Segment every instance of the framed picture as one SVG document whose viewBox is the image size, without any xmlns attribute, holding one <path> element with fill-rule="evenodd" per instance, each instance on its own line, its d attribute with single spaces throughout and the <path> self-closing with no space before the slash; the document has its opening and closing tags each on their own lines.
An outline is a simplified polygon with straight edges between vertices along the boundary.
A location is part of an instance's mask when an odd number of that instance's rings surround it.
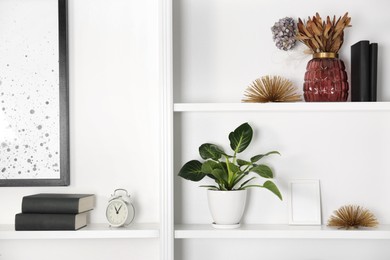
<svg viewBox="0 0 390 260">
<path fill-rule="evenodd" d="M 69 185 L 69 132 L 68 71 L 67 0 L 0 0 L 0 137 L 0 186 L 60 186 Z"/>
<path fill-rule="evenodd" d="M 294 225 L 321 225 L 321 209 L 320 188 L 320 184 L 319 180 L 291 180 L 289 187 L 289 224 Z"/>
</svg>

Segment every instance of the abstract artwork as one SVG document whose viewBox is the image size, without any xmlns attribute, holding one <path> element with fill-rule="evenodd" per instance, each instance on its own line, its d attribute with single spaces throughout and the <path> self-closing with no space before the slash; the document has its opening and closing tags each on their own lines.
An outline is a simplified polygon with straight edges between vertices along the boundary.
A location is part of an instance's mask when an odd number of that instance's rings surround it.
<svg viewBox="0 0 390 260">
<path fill-rule="evenodd" d="M 67 17 L 67 0 L 0 0 L 0 147 L 0 186 L 50 186 L 69 185 L 69 147 L 68 92 Z"/>
</svg>

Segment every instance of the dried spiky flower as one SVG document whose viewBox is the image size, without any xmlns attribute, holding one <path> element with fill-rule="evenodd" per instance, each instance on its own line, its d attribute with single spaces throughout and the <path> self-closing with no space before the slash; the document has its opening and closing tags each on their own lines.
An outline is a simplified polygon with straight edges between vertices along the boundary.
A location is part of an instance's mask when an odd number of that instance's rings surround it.
<svg viewBox="0 0 390 260">
<path fill-rule="evenodd" d="M 333 214 L 328 221 L 328 226 L 338 227 L 340 228 L 351 229 L 361 227 L 376 227 L 378 224 L 376 217 L 368 210 L 362 207 L 354 205 L 347 205 L 343 206 L 334 212 L 334 216 Z"/>
<path fill-rule="evenodd" d="M 291 49 L 295 46 L 296 42 L 296 25 L 294 19 L 290 17 L 286 17 L 281 19 L 272 26 L 271 29 L 273 35 L 273 39 L 277 48 L 286 51 Z"/>
<path fill-rule="evenodd" d="M 245 98 L 241 101 L 246 102 L 259 102 L 263 103 L 270 102 L 293 102 L 301 100 L 301 96 L 295 93 L 297 87 L 294 87 L 292 82 L 279 76 L 269 76 L 267 75 L 255 80 L 247 89 L 245 93 Z"/>
<path fill-rule="evenodd" d="M 332 20 L 328 15 L 326 21 L 322 19 L 318 13 L 312 17 L 308 17 L 308 21 L 306 23 L 299 18 L 298 19 L 298 25 L 297 23 L 298 32 L 296 38 L 310 48 L 313 53 L 324 52 L 329 52 L 338 53 L 343 43 L 344 39 L 344 30 L 346 27 L 350 27 L 351 17 L 348 17 L 348 11 L 343 17 L 339 17 L 337 21 L 335 15 Z"/>
</svg>

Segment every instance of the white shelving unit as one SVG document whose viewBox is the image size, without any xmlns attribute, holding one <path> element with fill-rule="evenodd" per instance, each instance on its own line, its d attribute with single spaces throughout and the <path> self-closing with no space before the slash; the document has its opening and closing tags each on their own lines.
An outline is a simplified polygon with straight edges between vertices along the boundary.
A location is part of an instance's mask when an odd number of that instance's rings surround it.
<svg viewBox="0 0 390 260">
<path fill-rule="evenodd" d="M 174 103 L 174 112 L 257 112 L 255 111 L 264 112 L 312 112 L 325 111 L 329 112 L 334 111 L 344 111 L 357 112 L 362 111 L 366 112 L 373 111 L 390 111 L 390 102 L 345 102 L 331 103 L 333 102 L 325 103 L 312 103 L 298 102 L 296 103 Z"/>
<path fill-rule="evenodd" d="M 88 226 L 76 231 L 15 231 L 14 225 L 0 225 L 0 240 L 23 239 L 106 239 L 110 238 L 124 239 L 147 238 L 159 238 L 159 224 L 135 224 L 122 228 L 111 228 L 106 224 L 89 224 Z"/>
<path fill-rule="evenodd" d="M 303 154 L 295 155 L 293 152 L 307 148 L 315 148 L 316 138 L 329 138 L 330 142 L 324 143 L 330 151 L 332 142 L 336 143 L 335 149 L 341 150 L 339 144 L 345 140 L 351 152 L 355 148 L 360 157 L 360 144 L 367 145 L 370 151 L 376 145 L 387 145 L 390 141 L 373 145 L 363 138 L 362 142 L 354 142 L 353 138 L 349 139 L 345 131 L 361 132 L 361 136 L 372 133 L 371 124 L 373 120 L 380 121 L 388 120 L 390 109 L 390 102 L 290 103 L 231 103 L 232 96 L 238 101 L 242 94 L 236 89 L 228 88 L 240 81 L 240 73 L 247 75 L 246 68 L 264 68 L 272 62 L 270 57 L 277 53 L 261 49 L 263 53 L 243 50 L 245 59 L 235 53 L 235 43 L 227 41 L 231 34 L 236 34 L 235 42 L 244 39 L 244 48 L 251 45 L 245 37 L 250 37 L 258 28 L 245 28 L 236 19 L 243 19 L 249 24 L 255 24 L 250 13 L 262 3 L 254 1 L 246 1 L 238 8 L 234 8 L 236 3 L 217 1 L 206 1 L 194 2 L 182 0 L 162 0 L 162 62 L 162 111 L 163 161 L 162 190 L 161 259 L 167 260 L 182 259 L 198 259 L 205 256 L 198 246 L 210 246 L 210 249 L 220 253 L 225 245 L 219 240 L 234 239 L 236 248 L 245 248 L 246 239 L 261 240 L 274 239 L 288 247 L 288 241 L 295 240 L 306 244 L 309 240 L 324 241 L 324 247 L 333 245 L 339 241 L 351 245 L 368 242 L 382 245 L 380 241 L 390 240 L 390 225 L 386 223 L 374 229 L 340 230 L 323 226 L 292 226 L 284 224 L 243 224 L 240 228 L 232 230 L 219 230 L 212 227 L 203 216 L 209 214 L 198 209 L 206 210 L 199 197 L 201 193 L 191 186 L 176 180 L 177 167 L 196 153 L 193 148 L 202 135 L 207 135 L 211 130 L 207 128 L 213 124 L 224 130 L 226 121 L 236 118 L 253 122 L 260 116 L 258 126 L 272 132 L 274 125 L 278 126 L 274 134 L 287 142 L 286 146 L 295 148 L 288 151 L 293 158 L 290 162 Z M 306 129 L 314 128 L 306 141 L 301 133 L 295 142 L 290 134 L 286 136 L 280 133 L 292 131 L 302 133 L 299 124 L 303 122 L 307 123 Z M 337 191 L 347 187 L 339 185 L 323 174 L 326 191 Z M 245 259 L 259 259 L 258 254 L 254 256 L 247 252 L 239 256 Z M 267 60 L 260 66 L 250 58 Z M 330 125 L 340 123 L 340 132 L 335 131 Z M 335 194 L 326 194 L 326 198 L 340 199 Z M 306 167 L 307 160 L 298 165 L 303 171 Z M 364 202 L 373 201 L 378 194 L 377 193 Z M 302 141 L 308 143 L 307 147 L 299 147 Z M 384 206 L 377 203 L 376 208 L 381 208 L 386 213 Z M 321 119 L 311 120 L 316 115 L 322 115 Z M 345 163 L 341 160 L 335 160 L 335 165 Z M 333 204 L 331 209 L 327 208 L 328 213 L 337 208 Z M 354 181 L 361 186 L 359 175 Z M 172 11 L 172 2 L 176 3 L 176 10 Z M 388 152 L 387 148 L 380 147 L 381 152 Z M 351 193 L 361 195 L 352 187 Z M 374 178 L 381 177 L 383 173 L 376 173 Z M 377 136 L 387 136 L 381 130 Z M 309 153 L 316 153 L 315 149 L 307 149 Z M 225 258 L 217 254 L 216 260 Z M 180 73 L 176 79 L 172 73 Z M 375 127 L 383 127 L 378 123 L 374 123 Z M 390 126 L 384 122 L 384 130 Z M 269 124 L 264 126 L 264 120 L 268 120 Z M 304 256 L 314 258 L 314 251 L 311 255 Z M 257 49 L 263 48 L 256 42 Z M 344 167 L 345 175 L 350 174 Z M 382 155 L 380 163 L 384 165 Z M 283 64 L 276 64 L 284 69 Z M 174 61 L 177 67 L 174 72 Z M 332 117 L 337 113 L 336 120 Z M 370 156 L 369 160 L 377 159 Z M 261 44 L 266 37 L 262 37 Z M 329 137 L 336 136 L 335 140 Z M 202 257 L 193 256 L 198 254 Z"/>
<path fill-rule="evenodd" d="M 390 239 L 390 225 L 383 225 L 373 229 L 342 230 L 323 226 L 300 226 L 280 225 L 272 224 L 268 225 L 254 224 L 246 224 L 237 229 L 226 230 L 213 228 L 211 225 L 206 224 L 200 225 L 191 224 L 187 225 L 175 225 L 175 239 L 192 239 L 211 238 L 216 239 L 233 238 L 238 239 L 242 238 L 261 239 Z"/>
<path fill-rule="evenodd" d="M 180 260 L 175 255 L 175 244 L 186 245 L 194 241 L 212 239 L 216 240 L 235 239 L 237 249 L 244 244 L 238 239 L 278 239 L 278 242 L 285 240 L 311 240 L 342 241 L 370 240 L 376 242 L 380 240 L 390 240 L 390 225 L 382 225 L 375 229 L 339 230 L 322 226 L 292 226 L 281 224 L 243 224 L 239 229 L 229 230 L 221 230 L 215 229 L 209 224 L 194 224 L 190 221 L 181 225 L 176 215 L 184 210 L 180 206 L 190 207 L 195 205 L 175 204 L 175 197 L 179 191 L 176 186 L 175 156 L 174 145 L 178 139 L 175 131 L 186 126 L 176 124 L 175 120 L 185 118 L 187 125 L 195 113 L 197 121 L 203 115 L 211 114 L 215 117 L 222 115 L 227 118 L 232 114 L 238 115 L 260 114 L 272 117 L 276 114 L 287 113 L 290 118 L 310 113 L 314 114 L 324 112 L 342 112 L 349 115 L 371 114 L 382 114 L 383 121 L 389 120 L 390 102 L 334 103 L 269 103 L 265 104 L 243 103 L 222 103 L 220 99 L 206 103 L 209 97 L 221 93 L 229 79 L 219 84 L 201 85 L 199 92 L 206 92 L 210 86 L 214 86 L 218 89 L 211 93 L 203 103 L 185 102 L 195 91 L 191 91 L 182 101 L 181 97 L 174 99 L 173 76 L 173 19 L 172 0 L 160 0 L 159 5 L 160 15 L 159 19 L 160 29 L 160 58 L 161 108 L 160 112 L 161 140 L 160 162 L 161 168 L 160 183 L 160 223 L 142 224 L 134 224 L 126 228 L 109 228 L 107 224 L 90 224 L 86 227 L 77 231 L 15 231 L 13 225 L 0 225 L 0 240 L 58 239 L 158 239 L 160 243 L 160 260 Z M 216 36 L 213 32 L 209 31 L 208 22 L 230 13 L 215 13 L 209 12 L 202 23 L 204 27 L 191 23 L 191 33 L 208 33 L 209 38 Z M 202 15 L 204 10 L 210 3 L 216 12 L 216 5 L 230 5 L 234 2 L 196 0 L 192 0 L 191 4 L 201 3 L 202 8 L 192 10 Z M 229 78 L 226 74 L 221 73 L 219 64 L 212 64 L 216 67 L 207 66 L 202 72 L 213 69 L 214 73 Z M 247 53 L 243 64 L 247 64 L 250 59 L 264 58 L 258 54 Z M 256 10 L 256 16 L 248 15 L 240 10 L 242 18 L 250 18 L 261 16 L 262 9 Z M 250 5 L 257 5 L 256 1 L 249 0 L 242 3 L 248 9 L 254 9 Z M 216 30 L 224 35 L 228 35 L 233 24 L 228 24 L 224 31 Z M 231 48 L 232 44 L 228 46 L 226 41 L 219 39 L 218 47 Z M 210 248 L 197 248 L 193 251 L 207 251 L 213 249 L 211 244 Z M 241 56 L 229 51 L 233 59 L 240 59 Z M 209 53 L 223 57 L 223 51 Z M 291 126 L 296 125 L 286 123 L 285 131 L 289 131 Z M 241 38 L 248 42 L 245 37 L 253 34 L 254 30 Z M 374 198 L 383 200 L 385 204 L 387 199 L 378 196 Z M 186 138 L 185 133 L 180 133 L 185 141 L 191 138 Z M 371 193 L 375 192 L 375 185 L 371 185 Z M 219 25 L 224 24 L 223 19 L 215 23 Z M 194 56 L 186 58 L 190 59 L 199 54 L 194 51 Z M 379 136 L 390 136 L 380 132 Z M 205 215 L 209 212 L 202 212 L 198 215 Z M 190 14 L 184 14 L 186 20 Z M 355 147 L 358 151 L 360 143 Z M 338 179 L 331 184 L 337 184 Z M 198 223 L 208 223 L 203 220 Z M 241 259 L 247 259 L 244 254 Z M 238 19 L 232 17 L 233 22 Z M 268 32 L 271 25 L 267 25 Z M 179 49 L 183 46 L 174 46 Z M 198 66 L 205 65 L 199 62 Z M 203 100 L 197 97 L 196 101 Z M 284 121 L 279 119 L 276 123 Z M 199 46 L 195 44 L 197 51 Z M 182 85 L 187 89 L 187 85 Z M 382 153 L 383 148 L 378 154 Z"/>
</svg>

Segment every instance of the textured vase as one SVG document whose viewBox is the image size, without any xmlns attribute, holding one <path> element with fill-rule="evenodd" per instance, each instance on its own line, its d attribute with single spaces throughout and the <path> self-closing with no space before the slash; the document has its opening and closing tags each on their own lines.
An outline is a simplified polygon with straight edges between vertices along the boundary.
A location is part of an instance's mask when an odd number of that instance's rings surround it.
<svg viewBox="0 0 390 260">
<path fill-rule="evenodd" d="M 343 61 L 337 57 L 337 54 L 333 53 L 315 53 L 312 59 L 308 62 L 304 80 L 304 97 L 306 102 L 340 102 L 347 101 L 349 89 L 347 74 L 345 70 L 345 66 Z"/>
</svg>

